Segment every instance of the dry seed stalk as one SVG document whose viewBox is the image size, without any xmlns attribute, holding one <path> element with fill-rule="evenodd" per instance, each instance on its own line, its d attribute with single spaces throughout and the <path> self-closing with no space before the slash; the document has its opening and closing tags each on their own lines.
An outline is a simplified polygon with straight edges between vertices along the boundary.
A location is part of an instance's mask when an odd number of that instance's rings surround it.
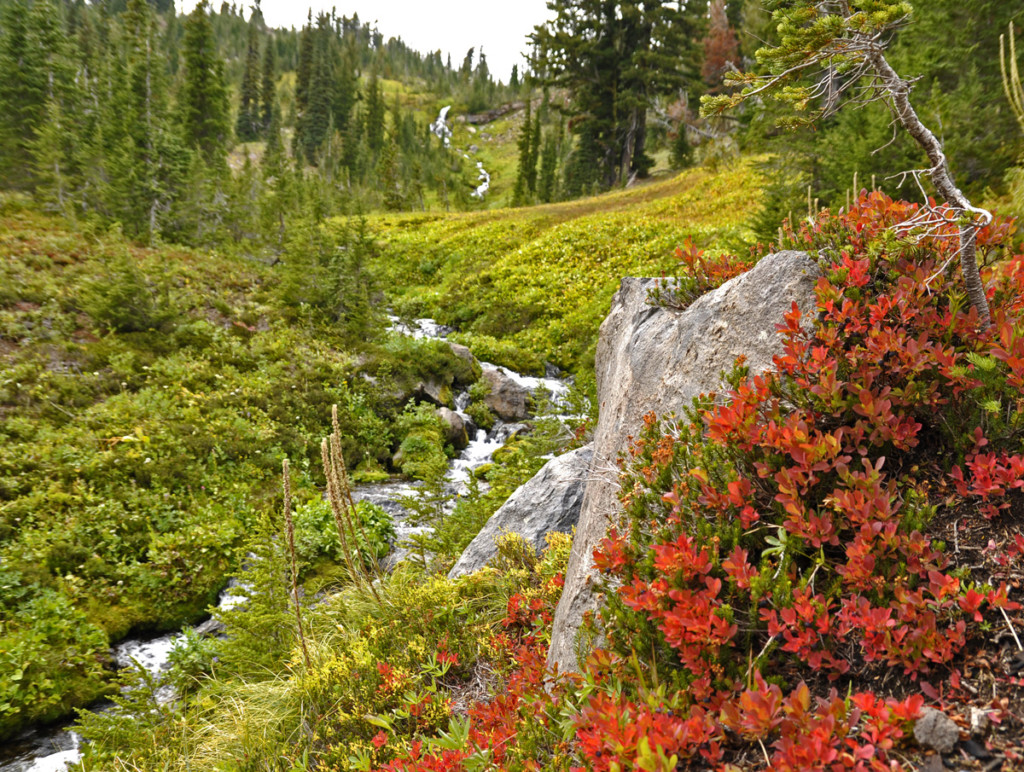
<svg viewBox="0 0 1024 772">
<path fill-rule="evenodd" d="M 330 456 L 328 439 L 324 438 L 321 445 L 321 452 L 324 471 L 327 483 L 327 492 L 347 567 L 352 581 L 358 584 L 361 574 L 357 572 L 352 560 L 346 531 L 343 521 L 342 501 L 338 491 L 336 477 L 333 473 L 333 465 Z"/>
<path fill-rule="evenodd" d="M 307 670 L 310 668 L 310 658 L 307 647 L 298 595 L 297 578 L 298 574 L 294 538 L 294 525 L 291 513 L 291 492 L 289 459 L 285 458 L 283 462 L 284 516 L 286 528 L 287 544 L 290 557 L 291 569 L 291 586 L 293 602 L 297 623 L 298 634 L 302 649 Z"/>
<path fill-rule="evenodd" d="M 337 404 L 332 407 L 332 433 L 329 440 L 325 439 L 322 444 L 322 455 L 324 459 L 324 471 L 328 481 L 328 494 L 331 499 L 335 520 L 343 546 L 347 543 L 342 517 L 351 536 L 352 550 L 356 555 L 361 569 L 360 578 L 364 579 L 376 600 L 380 603 L 380 598 L 360 550 L 356 530 L 357 523 L 364 544 L 370 544 L 357 514 L 340 442 L 341 436 Z M 347 547 L 343 547 L 354 579 L 357 581 Z"/>
</svg>

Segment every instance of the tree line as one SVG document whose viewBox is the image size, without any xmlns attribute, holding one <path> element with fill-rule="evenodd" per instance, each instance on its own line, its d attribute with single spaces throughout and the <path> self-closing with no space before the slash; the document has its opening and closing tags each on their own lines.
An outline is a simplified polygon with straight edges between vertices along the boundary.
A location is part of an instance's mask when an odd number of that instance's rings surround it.
<svg viewBox="0 0 1024 772">
<path fill-rule="evenodd" d="M 524 127 L 520 147 L 519 201 L 548 200 L 539 183 L 542 165 L 537 136 L 540 132 L 565 149 L 560 156 L 559 195 L 569 197 L 619 185 L 651 173 L 653 148 L 669 151 L 672 165 L 680 168 L 693 160 L 695 144 L 701 156 L 732 155 L 740 149 L 773 154 L 766 166 L 769 192 L 760 229 L 767 238 L 789 211 L 804 209 L 808 191 L 823 204 L 842 205 L 855 174 L 901 196 L 918 195 L 912 181 L 892 175 L 899 170 L 920 168 L 928 161 L 912 139 L 893 132 L 893 116 L 880 104 L 859 105 L 856 92 L 839 92 L 834 97 L 855 109 L 833 110 L 817 124 L 780 131 L 777 127 L 778 108 L 756 100 L 729 114 L 708 120 L 698 116 L 699 97 L 730 92 L 729 72 L 758 72 L 757 49 L 779 45 L 778 22 L 772 20 L 770 7 L 797 14 L 801 4 L 744 0 L 548 0 L 550 20 L 534 29 L 531 64 L 537 84 L 559 98 L 544 103 L 545 127 L 539 129 L 537 111 Z M 924 0 L 915 3 L 906 21 L 887 31 L 893 65 L 912 79 L 915 103 L 941 129 L 948 155 L 963 185 L 971 192 L 1002 190 L 1004 177 L 1024 149 L 1002 89 L 998 55 L 999 37 L 1013 20 L 1020 28 L 1024 13 L 1019 5 L 991 0 Z M 570 142 L 559 139 L 559 130 L 568 131 Z M 856 11 L 865 3 L 848 3 Z"/>
<path fill-rule="evenodd" d="M 246 17 L 236 6 L 223 3 L 218 13 L 204 0 L 186 17 L 177 16 L 171 3 L 122 0 L 89 4 L 79 0 L 0 0 L 0 70 L 17 75 L 0 80 L 0 187 L 33 193 L 46 207 L 71 218 L 118 225 L 132 238 L 202 244 L 247 240 L 282 246 L 292 215 L 319 217 L 351 210 L 424 208 L 430 204 L 457 206 L 467 202 L 472 179 L 462 160 L 429 131 L 430 119 L 421 107 L 387 95 L 383 82 L 397 80 L 438 101 L 448 97 L 477 110 L 513 93 L 490 76 L 484 54 L 471 51 L 457 70 L 437 52 L 422 55 L 355 16 L 311 15 L 301 30 L 276 30 L 265 24 L 258 2 Z"/>
</svg>

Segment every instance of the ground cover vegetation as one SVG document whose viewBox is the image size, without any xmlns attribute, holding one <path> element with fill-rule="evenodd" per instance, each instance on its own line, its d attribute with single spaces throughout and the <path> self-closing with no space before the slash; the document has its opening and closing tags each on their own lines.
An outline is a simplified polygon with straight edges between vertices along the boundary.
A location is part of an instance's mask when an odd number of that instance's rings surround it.
<svg viewBox="0 0 1024 772">
<path fill-rule="evenodd" d="M 194 696 L 163 713 L 144 708 L 144 742 L 126 735 L 140 711 L 91 717 L 86 768 L 102 768 L 104 753 L 118 753 L 141 768 L 213 764 L 283 768 L 419 770 L 526 769 L 917 769 L 923 759 L 911 729 L 929 703 L 965 720 L 973 707 L 995 727 L 978 745 L 978 756 L 1012 769 L 1024 759 L 1014 630 L 1019 630 L 1024 480 L 1021 402 L 1024 256 L 1006 251 L 1016 246 L 1014 224 L 998 220 L 977 234 L 982 256 L 1007 257 L 985 271 L 994 326 L 981 333 L 957 272 L 941 269 L 958 248 L 957 226 L 922 239 L 902 225 L 917 207 L 866 190 L 851 211 L 784 230 L 781 246 L 817 253 L 823 269 L 815 309 L 779 320 L 784 346 L 774 373 L 750 378 L 739 362 L 726 395 L 700 398 L 684 416 L 649 417 L 623 464 L 623 511 L 595 554 L 608 600 L 597 621 L 606 642 L 585 657 L 581 673 L 554 677 L 544 669 L 547 637 L 569 544 L 559 538 L 540 561 L 513 539 L 504 542 L 494 568 L 452 583 L 408 565 L 381 584 L 381 600 L 353 587 L 306 611 L 313 644 L 309 663 L 300 658 L 293 632 L 290 659 L 260 679 L 234 680 L 225 664 L 193 668 L 200 685 Z M 729 278 L 689 250 L 680 273 L 695 265 L 710 287 Z M 235 638 L 207 643 L 206 662 L 231 662 Z M 274 598 L 284 619 L 288 595 Z"/>
<path fill-rule="evenodd" d="M 450 385 L 476 377 L 445 345 L 387 338 L 367 296 L 350 291 L 368 284 L 357 262 L 361 241 L 332 238 L 329 262 L 333 282 L 319 282 L 317 252 L 302 244 L 289 268 L 275 271 L 257 262 L 176 248 L 142 249 L 115 233 L 79 234 L 10 200 L 3 215 L 0 313 L 3 371 L 0 393 L 3 445 L 0 502 L 4 682 L 0 729 L 5 734 L 29 720 L 62 714 L 105 690 L 108 642 L 135 630 L 173 629 L 206 613 L 254 529 L 259 530 L 282 454 L 296 463 L 300 553 L 311 575 L 331 570 L 329 557 L 338 557 L 318 497 L 321 428 L 332 404 L 339 404 L 345 456 L 355 468 L 385 476 L 395 447 L 408 433 L 401 409 L 417 384 L 427 378 Z M 444 458 L 443 441 L 432 452 Z"/>
<path fill-rule="evenodd" d="M 368 227 L 379 243 L 381 279 L 393 288 L 394 306 L 405 314 L 431 316 L 460 330 L 452 339 L 468 344 L 484 359 L 522 371 L 542 374 L 544 360 L 573 372 L 591 368 L 598 328 L 623 275 L 660 275 L 675 270 L 674 250 L 688 238 L 715 254 L 742 249 L 753 240 L 749 223 L 758 211 L 759 177 L 749 161 L 717 169 L 705 167 L 627 191 L 557 204 L 519 209 L 450 215 L 382 215 L 368 218 Z"/>
<path fill-rule="evenodd" d="M 777 109 L 752 99 L 735 115 L 703 119 L 691 107 L 702 94 L 732 99 L 729 71 L 771 72 L 758 47 L 790 48 L 818 11 L 849 11 L 848 3 L 775 2 L 776 19 L 757 2 L 628 3 L 551 0 L 552 21 L 536 29 L 531 66 L 495 82 L 483 55 L 470 50 L 459 66 L 414 51 L 355 17 L 311 13 L 302 30 L 278 30 L 226 3 L 179 18 L 170 3 L 0 0 L 0 69 L 0 144 L 0 214 L 0 737 L 127 685 L 109 712 L 82 715 L 86 769 L 752 769 L 912 769 L 922 761 L 910 729 L 927 702 L 963 719 L 974 708 L 995 728 L 975 742 L 986 764 L 1021 765 L 1020 588 L 1022 493 L 1022 261 L 1011 221 L 959 223 L 957 212 L 929 203 L 929 230 L 913 229 L 923 209 L 856 184 L 921 198 L 913 177 L 887 176 L 926 165 L 918 148 L 890 132 L 890 114 L 843 85 L 854 61 L 840 52 L 830 80 L 796 81 L 797 108 L 819 83 L 833 83 L 813 130 L 779 131 Z M 728 393 L 675 417 L 650 416 L 623 467 L 623 513 L 597 553 L 608 604 L 580 646 L 606 635 L 577 676 L 545 673 L 546 640 L 570 541 L 556 536 L 541 558 L 514 536 L 503 540 L 493 568 L 452 583 L 441 577 L 489 515 L 556 450 L 585 442 L 592 414 L 566 432 L 550 418 L 517 435 L 451 508 L 440 477 L 450 452 L 434 412 L 413 397 L 429 379 L 445 400 L 479 375 L 444 344 L 385 334 L 381 308 L 449 323 L 478 357 L 537 375 L 551 362 L 575 374 L 582 417 L 598 325 L 622 274 L 675 274 L 677 307 L 744 270 L 765 252 L 757 242 L 815 253 L 824 271 L 816 313 L 779 320 L 786 347 L 774 375 L 748 379 L 739 362 Z M 969 197 L 1019 207 L 1020 115 L 1003 101 L 997 38 L 1022 13 L 1009 3 L 935 1 L 852 3 L 861 34 L 873 25 L 926 122 L 940 127 L 947 164 Z M 183 637 L 167 676 L 179 698 L 161 702 L 158 679 L 130 669 L 111 678 L 108 644 L 131 631 L 172 629 L 201 616 L 232 573 L 245 585 L 245 605 L 219 613 L 225 638 Z M 413 540 L 413 558 L 390 575 L 369 574 L 394 540 L 389 516 L 363 504 L 348 511 L 351 542 L 330 502 L 331 471 L 374 482 L 400 473 L 423 482 L 407 506 L 433 532 Z M 974 231 L 993 324 L 985 331 L 950 265 L 962 224 Z M 476 384 L 469 411 L 482 427 L 493 421 Z M 475 198 L 478 159 L 493 173 L 489 196 Z M 445 104 L 462 118 L 428 129 Z M 283 509 L 279 489 L 282 457 L 291 461 Z M 825 21 L 815 46 L 843 36 Z M 482 212 L 494 202 L 544 205 Z M 643 178 L 700 163 L 674 179 Z"/>
</svg>

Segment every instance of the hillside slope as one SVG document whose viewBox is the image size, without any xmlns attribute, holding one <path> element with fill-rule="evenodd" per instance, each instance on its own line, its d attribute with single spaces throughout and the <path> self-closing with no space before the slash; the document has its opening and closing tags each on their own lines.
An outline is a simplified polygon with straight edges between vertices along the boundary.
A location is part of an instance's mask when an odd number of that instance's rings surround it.
<svg viewBox="0 0 1024 772">
<path fill-rule="evenodd" d="M 747 223 L 759 205 L 761 182 L 750 159 L 726 170 L 692 169 L 674 177 L 601 196 L 545 206 L 469 213 L 380 215 L 369 218 L 369 226 L 379 245 L 378 276 L 399 312 L 415 316 L 431 316 L 464 332 L 463 343 L 485 349 L 499 339 L 533 354 L 533 370 L 540 366 L 537 357 L 573 371 L 591 364 L 599 325 L 622 275 L 671 275 L 677 268 L 673 250 L 689 237 L 712 254 L 741 249 L 753 239 Z"/>
</svg>

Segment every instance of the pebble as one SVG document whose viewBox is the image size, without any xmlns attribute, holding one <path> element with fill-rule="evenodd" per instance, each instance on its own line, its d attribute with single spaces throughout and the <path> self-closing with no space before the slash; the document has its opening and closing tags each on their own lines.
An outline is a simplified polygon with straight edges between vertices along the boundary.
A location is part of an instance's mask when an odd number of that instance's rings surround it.
<svg viewBox="0 0 1024 772">
<path fill-rule="evenodd" d="M 933 749 L 943 754 L 952 751 L 959 739 L 959 726 L 941 711 L 931 708 L 924 708 L 921 719 L 916 722 L 914 729 L 914 735 L 920 745 Z"/>
</svg>

